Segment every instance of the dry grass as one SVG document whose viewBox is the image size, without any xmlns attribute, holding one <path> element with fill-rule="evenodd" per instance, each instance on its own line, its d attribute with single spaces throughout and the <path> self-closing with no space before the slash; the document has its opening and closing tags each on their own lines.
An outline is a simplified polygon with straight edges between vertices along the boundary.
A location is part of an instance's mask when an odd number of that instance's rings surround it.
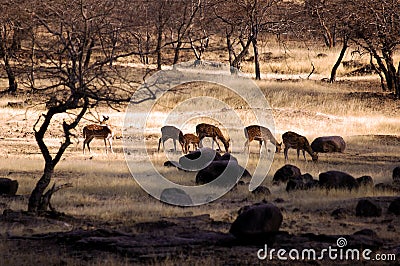
<svg viewBox="0 0 400 266">
<path fill-rule="evenodd" d="M 261 81 L 257 82 L 270 104 L 266 109 L 274 114 L 277 140 L 281 142 L 281 134 L 290 130 L 304 135 L 310 140 L 321 135 L 342 135 L 348 144 L 344 154 L 320 154 L 319 163 L 306 162 L 297 159 L 294 149 L 289 151 L 289 162 L 298 166 L 303 173 L 311 173 L 316 179 L 321 172 L 332 170 L 346 171 L 356 177 L 370 174 L 376 183 L 391 183 L 391 170 L 399 164 L 400 144 L 399 137 L 400 125 L 398 101 L 373 94 L 379 87 L 377 78 L 366 81 L 353 80 L 332 84 L 312 80 L 282 81 Z M 53 182 L 59 184 L 71 182 L 74 187 L 62 190 L 54 195 L 52 203 L 56 209 L 86 221 L 92 221 L 94 225 L 106 223 L 114 227 L 128 227 L 137 222 L 156 221 L 163 217 L 174 217 L 208 214 L 216 221 L 232 222 L 236 217 L 238 207 L 260 201 L 265 197 L 249 194 L 248 186 L 240 186 L 217 201 L 198 207 L 182 208 L 164 204 L 146 194 L 133 179 L 126 164 L 122 151 L 122 141 L 117 139 L 114 143 L 115 155 L 105 155 L 103 141 L 97 140 L 92 143 L 93 155 L 82 155 L 82 136 L 67 150 L 62 162 L 57 167 Z M 19 180 L 18 199 L 2 198 L 2 209 L 26 210 L 29 193 L 41 175 L 43 161 L 32 134 L 33 121 L 43 110 L 43 104 L 27 109 L 16 109 L 7 107 L 8 101 L 24 101 L 24 96 L 14 97 L 0 98 L 0 107 L 5 119 L 0 123 L 3 129 L 1 135 L 3 145 L 0 149 L 0 176 Z M 340 221 L 333 221 L 329 213 L 338 206 L 354 209 L 354 198 L 374 196 L 394 196 L 394 192 L 378 192 L 371 189 L 361 189 L 356 192 L 315 190 L 286 193 L 284 186 L 273 186 L 271 182 L 274 172 L 285 164 L 283 153 L 277 155 L 263 184 L 270 188 L 272 195 L 266 197 L 269 202 L 281 197 L 284 201 L 278 204 L 284 211 L 284 223 L 281 229 L 294 233 L 309 231 L 326 234 L 337 233 Z M 195 173 L 186 173 L 161 166 L 166 159 L 164 153 L 157 154 L 156 149 L 161 128 L 167 116 L 165 112 L 175 108 L 178 103 L 203 95 L 223 101 L 233 108 L 244 125 L 252 124 L 253 119 L 243 101 L 223 87 L 212 84 L 183 84 L 181 93 L 166 95 L 153 110 L 148 125 L 149 129 L 146 137 L 151 159 L 158 171 L 174 182 L 187 185 L 194 185 Z M 289 47 L 285 50 L 276 46 L 270 50 L 267 45 L 261 52 L 272 52 L 272 56 L 277 58 L 287 54 L 286 60 L 262 62 L 262 72 L 268 72 L 301 75 L 310 71 L 310 62 L 314 63 L 318 75 L 327 76 L 339 51 L 321 48 Z M 9 257 L 2 265 L 24 264 L 27 260 L 33 264 L 57 261 L 69 265 L 129 265 L 129 260 L 105 252 L 98 260 L 95 256 L 85 259 L 81 253 L 73 257 L 63 256 L 63 246 L 50 254 L 37 257 L 31 252 L 19 252 L 17 243 L 0 242 L 1 251 L 10 250 L 3 257 Z M 74 225 L 57 224 L 51 227 L 34 229 L 19 225 L 0 229 L 0 234 L 24 235 L 54 231 L 70 230 Z M 193 133 L 195 125 L 205 119 L 197 116 L 192 104 L 175 109 L 176 116 L 192 112 L 195 117 L 183 124 L 183 133 Z M 376 228 L 374 220 L 358 221 L 354 218 L 349 218 L 347 227 L 340 227 L 342 233 L 351 233 L 360 228 Z M 69 116 L 58 116 L 53 123 L 54 127 L 46 138 L 53 151 L 58 147 L 61 131 L 58 123 Z M 110 122 L 121 136 L 124 114 L 103 107 L 96 110 L 110 116 Z M 225 113 L 221 111 L 221 105 L 210 106 L 207 102 L 201 100 L 196 103 L 198 109 L 216 112 L 216 117 L 210 122 L 223 121 Z M 258 144 L 254 142 L 251 146 L 252 153 L 247 167 L 251 172 L 258 162 Z M 243 127 L 231 121 L 223 126 L 234 129 L 228 132 L 232 136 L 243 136 Z M 205 258 L 200 261 L 193 261 L 193 265 L 214 263 L 214 259 Z M 389 238 L 394 237 L 384 228 L 378 228 L 380 235 Z M 82 127 L 92 121 L 93 117 L 88 116 L 77 131 L 79 137 Z M 233 151 L 239 154 L 243 148 L 243 143 L 235 143 Z M 162 264 L 176 264 L 176 258 L 167 258 Z M 244 63 L 244 71 L 252 71 L 252 63 Z M 318 53 L 325 53 L 328 57 L 316 58 Z M 210 59 L 219 59 L 218 54 L 210 54 Z M 173 145 L 168 141 L 165 148 L 170 149 Z M 343 75 L 346 71 L 340 67 L 339 74 Z M 160 263 L 156 258 L 154 264 Z M 296 208 L 301 211 L 293 212 Z"/>
</svg>

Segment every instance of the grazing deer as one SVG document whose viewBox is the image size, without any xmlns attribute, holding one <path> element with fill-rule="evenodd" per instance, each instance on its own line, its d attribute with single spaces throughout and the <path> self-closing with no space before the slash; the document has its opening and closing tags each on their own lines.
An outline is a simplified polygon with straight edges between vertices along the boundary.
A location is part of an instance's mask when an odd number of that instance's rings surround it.
<svg viewBox="0 0 400 266">
<path fill-rule="evenodd" d="M 91 152 L 90 147 L 89 145 L 92 140 L 96 138 L 99 139 L 104 139 L 106 153 L 108 153 L 107 145 L 107 141 L 108 141 L 110 148 L 111 152 L 114 153 L 113 151 L 112 144 L 112 140 L 114 136 L 114 134 L 109 125 L 102 125 L 90 124 L 92 125 L 88 125 L 83 128 L 83 136 L 85 139 L 83 143 L 83 154 L 85 154 L 85 145 L 87 145 L 89 152 Z M 103 121 L 100 123 L 102 124 L 110 118 L 107 116 L 103 116 Z"/>
<path fill-rule="evenodd" d="M 185 153 L 188 153 L 189 151 L 189 145 L 192 144 L 193 146 L 193 151 L 196 150 L 196 149 L 199 145 L 200 140 L 199 139 L 196 135 L 192 134 L 186 134 L 183 136 L 184 140 L 184 147 Z"/>
<path fill-rule="evenodd" d="M 250 142 L 254 140 L 259 141 L 260 147 L 260 151 L 261 153 L 262 142 L 264 142 L 265 149 L 267 149 L 266 144 L 268 140 L 273 144 L 276 146 L 276 153 L 278 153 L 281 151 L 281 147 L 282 143 L 278 143 L 277 141 L 268 128 L 262 126 L 256 125 L 250 125 L 244 129 L 244 133 L 247 140 L 246 141 L 244 147 L 246 148 L 246 146 L 249 153 L 250 143 Z"/>
<path fill-rule="evenodd" d="M 221 149 L 216 138 L 218 138 L 223 144 L 225 148 L 225 151 L 228 152 L 229 146 L 229 138 L 225 138 L 222 133 L 220 129 L 217 127 L 209 124 L 201 123 L 196 126 L 196 133 L 200 140 L 199 145 L 201 148 L 201 143 L 203 138 L 207 137 L 211 137 L 213 140 L 212 145 L 212 149 L 214 145 L 214 140 L 217 144 L 220 151 Z"/>
<path fill-rule="evenodd" d="M 289 148 L 297 149 L 297 158 L 299 158 L 299 154 L 301 149 L 303 154 L 305 160 L 307 161 L 305 154 L 305 152 L 309 153 L 312 158 L 313 162 L 318 160 L 318 155 L 314 152 L 313 151 L 306 137 L 300 135 L 294 132 L 289 131 L 283 134 L 282 137 L 284 145 L 284 152 L 285 160 L 288 160 L 288 152 Z"/>
<path fill-rule="evenodd" d="M 182 131 L 177 128 L 173 126 L 163 126 L 161 129 L 162 136 L 161 137 L 159 140 L 158 149 L 158 153 L 160 150 L 160 146 L 162 141 L 163 147 L 163 149 L 165 149 L 164 142 L 169 139 L 172 139 L 174 144 L 174 151 L 176 151 L 176 141 L 177 139 L 182 147 L 182 152 L 184 152 L 184 140 Z"/>
</svg>

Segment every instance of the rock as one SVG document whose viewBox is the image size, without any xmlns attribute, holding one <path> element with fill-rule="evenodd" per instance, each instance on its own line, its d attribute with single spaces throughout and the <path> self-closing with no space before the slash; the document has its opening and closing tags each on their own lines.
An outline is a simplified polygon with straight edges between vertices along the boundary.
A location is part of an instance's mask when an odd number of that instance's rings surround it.
<svg viewBox="0 0 400 266">
<path fill-rule="evenodd" d="M 179 166 L 180 164 L 183 169 L 189 170 L 193 170 L 197 171 L 204 168 L 208 165 L 213 161 L 218 160 L 222 157 L 220 154 L 214 150 L 210 148 L 205 147 L 189 153 L 179 158 Z"/>
<path fill-rule="evenodd" d="M 319 153 L 319 152 L 323 153 L 338 152 L 344 152 L 345 148 L 346 148 L 346 144 L 343 138 L 339 136 L 327 136 L 323 137 L 319 137 L 314 140 L 311 144 L 311 147 L 313 151 Z"/>
<path fill-rule="evenodd" d="M 190 197 L 186 192 L 180 189 L 176 188 L 167 188 L 162 191 L 160 198 L 160 200 L 166 203 L 176 205 L 185 206 L 189 206 L 193 205 L 192 199 Z"/>
<path fill-rule="evenodd" d="M 267 196 L 271 194 L 270 189 L 269 191 L 268 187 L 264 186 L 259 186 L 251 192 L 252 194 L 259 195 L 263 195 Z"/>
<path fill-rule="evenodd" d="M 277 170 L 275 174 L 274 173 L 273 182 L 277 184 L 278 184 L 282 182 L 286 183 L 289 179 L 293 179 L 300 176 L 301 174 L 300 169 L 294 165 L 286 164 L 286 165 Z"/>
<path fill-rule="evenodd" d="M 301 178 L 305 184 L 306 183 L 307 183 L 314 180 L 313 176 L 311 174 L 307 173 L 306 174 L 302 174 L 299 178 Z"/>
<path fill-rule="evenodd" d="M 319 176 L 319 183 L 321 187 L 328 189 L 335 189 L 346 188 L 350 190 L 355 189 L 359 187 L 358 183 L 355 179 L 355 178 L 348 174 L 344 172 L 336 171 L 329 171 L 327 172 L 321 173 Z"/>
<path fill-rule="evenodd" d="M 287 184 L 286 189 L 287 193 L 288 192 L 296 190 L 303 190 L 305 186 L 305 184 L 302 179 L 290 179 Z"/>
<path fill-rule="evenodd" d="M 16 193 L 18 189 L 18 181 L 9 179 L 10 178 L 0 178 L 0 195 L 5 195 L 14 196 Z"/>
<path fill-rule="evenodd" d="M 373 184 L 373 180 L 371 176 L 362 176 L 356 179 L 356 180 L 359 185 L 360 186 L 364 186 L 373 187 L 374 183 Z"/>
<path fill-rule="evenodd" d="M 400 215 L 400 198 L 396 198 L 395 200 L 390 203 L 388 210 L 389 213 L 392 213 L 396 215 Z"/>
<path fill-rule="evenodd" d="M 306 190 L 315 188 L 319 187 L 319 181 L 314 179 L 311 180 L 306 183 L 305 182 L 304 189 L 306 189 Z"/>
<path fill-rule="evenodd" d="M 382 208 L 375 202 L 369 199 L 360 199 L 356 207 L 356 216 L 367 217 L 377 217 L 381 216 L 382 212 Z"/>
<path fill-rule="evenodd" d="M 228 161 L 224 160 L 222 161 L 214 161 L 206 167 L 198 172 L 196 176 L 196 184 L 205 184 L 213 181 L 218 178 L 218 185 L 227 185 L 236 183 L 241 177 L 244 169 L 238 165 L 236 161 Z"/>
<path fill-rule="evenodd" d="M 335 218 L 336 219 L 341 219 L 346 218 L 346 217 L 348 213 L 349 212 L 345 209 L 343 208 L 339 208 L 335 210 L 331 213 L 331 216 Z"/>
<path fill-rule="evenodd" d="M 392 179 L 393 177 L 393 182 L 396 183 L 400 183 L 400 166 L 396 167 L 393 170 Z"/>
<path fill-rule="evenodd" d="M 264 204 L 251 206 L 242 211 L 236 219 L 232 224 L 229 232 L 233 234 L 237 238 L 244 241 L 249 242 L 262 240 L 269 241 L 273 240 L 274 233 L 278 232 L 283 220 L 283 216 L 279 208 L 272 204 L 268 203 Z"/>
</svg>

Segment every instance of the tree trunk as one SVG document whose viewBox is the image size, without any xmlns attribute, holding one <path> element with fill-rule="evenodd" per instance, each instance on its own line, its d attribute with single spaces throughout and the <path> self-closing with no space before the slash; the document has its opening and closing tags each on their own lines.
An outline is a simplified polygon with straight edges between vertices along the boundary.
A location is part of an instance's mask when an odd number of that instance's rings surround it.
<svg viewBox="0 0 400 266">
<path fill-rule="evenodd" d="M 348 38 L 345 36 L 343 39 L 343 45 L 338 58 L 336 62 L 332 68 L 331 72 L 331 76 L 329 82 L 332 83 L 335 81 L 336 77 L 336 73 L 339 66 L 342 61 L 346 51 L 348 47 Z"/>
<path fill-rule="evenodd" d="M 177 64 L 179 59 L 180 51 L 182 44 L 182 42 L 180 41 L 178 41 L 174 50 L 174 58 L 173 65 Z"/>
<path fill-rule="evenodd" d="M 157 45 L 156 49 L 157 55 L 157 70 L 161 70 L 162 62 L 162 54 L 161 52 L 162 42 L 163 26 L 161 25 L 159 25 L 157 37 Z"/>
<path fill-rule="evenodd" d="M 254 37 L 252 41 L 254 54 L 255 73 L 255 79 L 257 80 L 261 80 L 260 66 L 259 61 L 259 55 L 257 41 L 257 37 Z"/>
<path fill-rule="evenodd" d="M 39 210 L 39 206 L 41 205 L 42 196 L 45 190 L 48 186 L 49 185 L 54 172 L 54 166 L 52 162 L 46 162 L 43 174 L 39 181 L 37 183 L 35 187 L 30 196 L 28 206 L 28 212 L 37 213 L 42 210 Z"/>
<path fill-rule="evenodd" d="M 9 86 L 8 91 L 13 93 L 17 91 L 17 81 L 16 83 L 14 72 L 11 66 L 7 55 L 4 55 L 3 60 L 4 58 L 5 69 L 7 74 Z"/>
</svg>

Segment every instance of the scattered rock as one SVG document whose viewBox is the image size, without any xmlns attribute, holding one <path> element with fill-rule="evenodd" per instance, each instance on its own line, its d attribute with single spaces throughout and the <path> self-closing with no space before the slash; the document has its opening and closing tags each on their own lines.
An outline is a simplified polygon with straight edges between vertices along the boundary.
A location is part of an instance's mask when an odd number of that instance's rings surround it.
<svg viewBox="0 0 400 266">
<path fill-rule="evenodd" d="M 267 204 L 255 205 L 248 208 L 242 212 L 232 224 L 229 232 L 233 234 L 237 238 L 246 242 L 270 241 L 274 242 L 274 235 L 278 232 L 283 220 L 283 216 L 279 208 L 272 204 L 268 203 Z"/>
<path fill-rule="evenodd" d="M 175 205 L 184 206 L 189 206 L 193 205 L 192 199 L 190 197 L 186 192 L 180 189 L 176 188 L 167 188 L 162 191 L 160 198 L 160 200 L 166 203 Z"/>
<path fill-rule="evenodd" d="M 350 190 L 355 189 L 359 187 L 358 183 L 355 179 L 355 178 L 348 174 L 344 172 L 336 171 L 329 171 L 327 172 L 321 173 L 319 176 L 319 183 L 321 187 L 328 189 L 335 189 L 346 188 Z"/>
<path fill-rule="evenodd" d="M 293 179 L 300 176 L 301 174 L 300 169 L 294 165 L 286 164 L 286 165 L 277 170 L 275 174 L 274 173 L 273 182 L 276 184 L 278 184 L 282 182 L 285 183 L 290 179 Z"/>
<path fill-rule="evenodd" d="M 281 198 L 277 198 L 273 201 L 277 203 L 281 203 L 285 202 L 285 200 Z"/>
<path fill-rule="evenodd" d="M 373 187 L 374 183 L 372 177 L 370 176 L 362 176 L 356 179 L 359 185 L 360 186 Z"/>
<path fill-rule="evenodd" d="M 259 195 L 263 195 L 267 196 L 272 194 L 271 193 L 269 189 L 267 188 L 269 187 L 263 186 L 259 186 L 251 192 L 253 193 L 252 194 Z"/>
<path fill-rule="evenodd" d="M 382 208 L 375 202 L 369 199 L 360 199 L 356 207 L 356 216 L 365 217 L 377 217 L 381 216 L 382 212 Z"/>
<path fill-rule="evenodd" d="M 10 178 L 0 178 L 0 195 L 5 195 L 14 196 L 16 193 L 18 189 L 18 181 L 9 179 Z"/>
<path fill-rule="evenodd" d="M 336 219 L 341 219 L 346 218 L 346 217 L 348 213 L 349 212 L 345 209 L 343 208 L 339 208 L 335 210 L 331 213 L 331 216 L 335 218 Z"/>
<path fill-rule="evenodd" d="M 389 213 L 392 213 L 396 215 L 400 215 L 400 198 L 396 198 L 395 200 L 390 203 L 388 210 Z"/>
<path fill-rule="evenodd" d="M 339 152 L 343 153 L 346 147 L 346 144 L 343 138 L 339 136 L 325 136 L 323 137 L 319 137 L 314 140 L 311 144 L 311 147 L 313 151 L 319 153 L 319 152 L 324 153 Z"/>
<path fill-rule="evenodd" d="M 317 58 L 323 58 L 328 57 L 328 55 L 324 53 L 318 53 L 317 56 Z"/>
<path fill-rule="evenodd" d="M 179 158 L 179 164 L 183 169 L 190 170 L 195 170 L 197 171 L 204 168 L 208 165 L 213 161 L 219 160 L 222 157 L 219 153 L 212 149 L 207 147 L 205 147 L 189 153 Z"/>
</svg>

